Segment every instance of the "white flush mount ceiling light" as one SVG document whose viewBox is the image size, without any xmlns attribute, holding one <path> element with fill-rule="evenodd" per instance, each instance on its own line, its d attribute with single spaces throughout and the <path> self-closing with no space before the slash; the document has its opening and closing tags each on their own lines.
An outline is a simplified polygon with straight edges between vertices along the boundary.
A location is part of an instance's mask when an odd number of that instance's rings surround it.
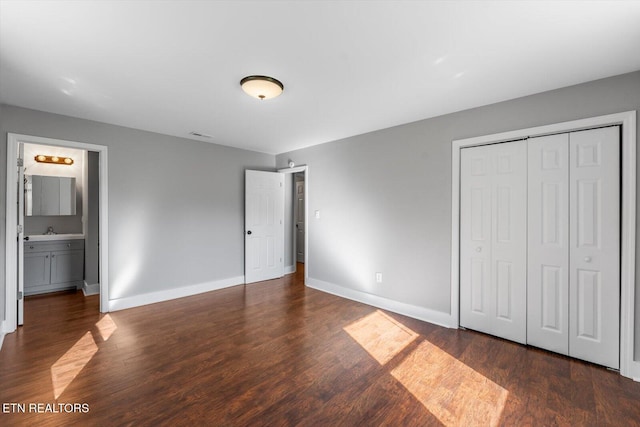
<svg viewBox="0 0 640 427">
<path fill-rule="evenodd" d="M 245 93 L 251 96 L 262 100 L 274 98 L 280 95 L 283 91 L 284 87 L 282 83 L 276 79 L 268 76 L 252 75 L 254 76 L 247 76 L 240 81 L 240 84 Z"/>
</svg>

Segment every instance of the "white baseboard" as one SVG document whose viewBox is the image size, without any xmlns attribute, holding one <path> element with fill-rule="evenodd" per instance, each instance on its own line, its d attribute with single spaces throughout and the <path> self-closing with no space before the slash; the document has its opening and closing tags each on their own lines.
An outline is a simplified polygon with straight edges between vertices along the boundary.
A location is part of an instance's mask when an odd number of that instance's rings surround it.
<svg viewBox="0 0 640 427">
<path fill-rule="evenodd" d="M 319 280 L 309 277 L 307 282 L 307 286 L 318 290 L 373 306 L 430 323 L 449 328 L 458 328 L 457 322 L 453 321 L 452 316 L 448 313 L 441 312 L 393 300 L 379 296 L 355 290 Z"/>
<path fill-rule="evenodd" d="M 640 382 L 640 361 L 632 361 L 630 365 L 630 375 L 627 376 L 631 378 L 636 382 Z"/>
<path fill-rule="evenodd" d="M 98 283 L 89 285 L 86 281 L 85 281 L 82 287 L 82 290 L 85 296 L 96 295 L 100 294 L 100 284 Z"/>
<path fill-rule="evenodd" d="M 239 276 L 226 279 L 183 287 L 165 290 L 139 295 L 112 300 L 109 300 L 109 311 L 115 311 L 156 303 L 203 293 L 237 285 L 244 284 L 244 276 Z"/>
<path fill-rule="evenodd" d="M 296 271 L 296 266 L 294 265 L 290 265 L 292 266 L 285 266 L 284 273 L 285 275 L 295 273 Z"/>
</svg>

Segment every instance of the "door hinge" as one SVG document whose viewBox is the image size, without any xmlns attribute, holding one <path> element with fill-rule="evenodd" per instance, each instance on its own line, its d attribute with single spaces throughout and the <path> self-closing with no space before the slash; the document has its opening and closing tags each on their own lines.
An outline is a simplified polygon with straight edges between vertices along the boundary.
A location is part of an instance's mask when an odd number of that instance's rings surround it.
<svg viewBox="0 0 640 427">
<path fill-rule="evenodd" d="M 24 299 L 23 298 L 23 293 L 22 291 L 18 291 L 17 295 L 17 299 L 20 300 Z"/>
<path fill-rule="evenodd" d="M 23 232 L 23 225 L 17 225 L 17 233 L 19 234 Z"/>
<path fill-rule="evenodd" d="M 24 162 L 22 158 L 17 158 L 17 165 L 18 167 L 22 167 L 24 164 Z"/>
</svg>

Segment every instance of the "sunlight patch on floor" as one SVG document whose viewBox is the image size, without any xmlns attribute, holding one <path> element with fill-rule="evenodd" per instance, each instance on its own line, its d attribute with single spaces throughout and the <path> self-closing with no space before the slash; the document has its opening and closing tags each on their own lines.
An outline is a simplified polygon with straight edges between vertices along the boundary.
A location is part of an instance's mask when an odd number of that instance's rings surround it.
<svg viewBox="0 0 640 427">
<path fill-rule="evenodd" d="M 84 367 L 91 359 L 98 350 L 98 348 L 92 336 L 91 332 L 86 332 L 70 349 L 51 366 L 51 375 L 54 392 L 54 398 L 58 399 L 59 397 Z"/>
<path fill-rule="evenodd" d="M 97 327 L 103 340 L 103 341 L 107 341 L 109 338 L 117 328 L 117 326 L 109 314 L 105 314 L 96 324 L 96 328 Z"/>
<path fill-rule="evenodd" d="M 488 425 L 493 426 L 498 425 L 508 396 L 509 392 L 431 343 L 424 341 L 403 360 L 391 373 L 410 392 L 435 416 L 445 425 L 452 426 Z"/>
<path fill-rule="evenodd" d="M 399 353 L 418 337 L 416 333 L 402 324 L 393 319 L 379 310 L 378 310 L 350 324 L 343 329 L 357 342 L 377 361 L 382 365 L 385 364 Z"/>
</svg>

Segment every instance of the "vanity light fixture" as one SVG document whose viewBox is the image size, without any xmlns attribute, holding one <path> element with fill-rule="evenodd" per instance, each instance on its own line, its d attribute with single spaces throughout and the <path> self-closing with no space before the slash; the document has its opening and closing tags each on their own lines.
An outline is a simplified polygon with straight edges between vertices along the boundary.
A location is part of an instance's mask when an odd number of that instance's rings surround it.
<svg viewBox="0 0 640 427">
<path fill-rule="evenodd" d="M 52 156 L 40 155 L 36 155 L 34 159 L 36 162 L 43 163 L 47 163 L 65 165 L 72 165 L 75 161 L 69 157 Z"/>
<path fill-rule="evenodd" d="M 251 75 L 243 78 L 240 82 L 240 84 L 245 93 L 251 96 L 262 100 L 274 98 L 278 96 L 283 92 L 284 88 L 283 84 L 278 80 L 271 77 L 259 75 Z"/>
</svg>

